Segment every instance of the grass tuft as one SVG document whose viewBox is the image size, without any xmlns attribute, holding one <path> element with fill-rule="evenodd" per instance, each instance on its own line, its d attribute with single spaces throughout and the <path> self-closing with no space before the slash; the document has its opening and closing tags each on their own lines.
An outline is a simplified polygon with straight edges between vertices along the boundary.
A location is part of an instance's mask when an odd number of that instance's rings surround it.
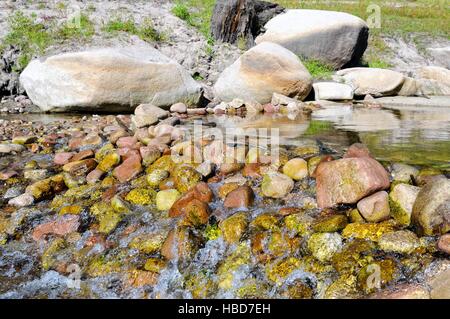
<svg viewBox="0 0 450 319">
<path fill-rule="evenodd" d="M 104 32 L 111 33 L 124 32 L 135 35 L 139 36 L 143 40 L 148 42 L 159 41 L 163 41 L 164 39 L 163 35 L 161 34 L 154 28 L 153 23 L 150 19 L 145 19 L 141 25 L 137 25 L 132 17 L 129 17 L 125 19 L 120 17 L 115 17 L 107 22 L 103 29 Z"/>
<path fill-rule="evenodd" d="M 326 79 L 330 79 L 334 71 L 333 67 L 321 61 L 313 59 L 308 59 L 304 61 L 303 62 L 304 66 L 306 67 L 314 79 L 320 79 L 324 80 Z"/>
</svg>

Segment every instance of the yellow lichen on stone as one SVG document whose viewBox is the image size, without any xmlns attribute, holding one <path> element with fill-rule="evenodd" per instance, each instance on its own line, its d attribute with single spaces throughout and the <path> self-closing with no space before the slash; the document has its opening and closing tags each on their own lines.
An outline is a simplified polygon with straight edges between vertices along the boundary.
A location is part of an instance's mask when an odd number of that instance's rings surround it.
<svg viewBox="0 0 450 319">
<path fill-rule="evenodd" d="M 385 222 L 377 223 L 352 223 L 347 225 L 342 232 L 342 236 L 345 238 L 353 238 L 368 239 L 377 242 L 382 235 L 390 232 L 394 231 L 394 225 L 390 220 Z"/>
<path fill-rule="evenodd" d="M 130 191 L 125 198 L 125 200 L 133 204 L 138 205 L 146 206 L 151 204 L 154 203 L 155 198 L 156 196 L 156 192 L 152 189 L 138 188 Z"/>
</svg>

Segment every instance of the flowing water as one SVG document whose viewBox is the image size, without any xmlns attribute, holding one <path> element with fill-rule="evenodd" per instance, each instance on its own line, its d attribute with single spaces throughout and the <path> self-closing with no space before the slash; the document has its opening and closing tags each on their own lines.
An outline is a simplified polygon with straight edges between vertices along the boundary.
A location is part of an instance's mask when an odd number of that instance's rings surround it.
<svg viewBox="0 0 450 319">
<path fill-rule="evenodd" d="M 181 298 L 204 297 L 215 298 L 257 297 L 280 298 L 292 296 L 285 292 L 299 283 L 312 289 L 314 297 L 323 297 L 327 286 L 337 278 L 335 273 L 325 266 L 317 265 L 321 270 L 312 271 L 305 265 L 299 267 L 299 262 L 305 254 L 304 243 L 295 253 L 285 248 L 267 265 L 252 254 L 252 230 L 245 234 L 239 245 L 229 245 L 220 237 L 212 237 L 202 245 L 190 262 L 172 261 L 165 266 L 154 285 L 139 287 L 122 284 L 129 269 L 141 268 L 147 257 L 127 247 L 131 240 L 144 234 L 165 234 L 176 225 L 176 221 L 152 209 L 139 208 L 127 215 L 125 223 L 108 236 L 108 241 L 115 243 L 114 248 L 106 252 L 104 246 L 95 245 L 87 255 L 104 254 L 104 259 L 119 264 L 120 271 L 105 271 L 99 276 L 89 276 L 77 271 L 64 275 L 54 270 L 42 271 L 40 257 L 47 246 L 43 243 L 35 243 L 30 237 L 30 230 L 45 220 L 50 210 L 47 202 L 42 202 L 30 209 L 20 209 L 14 214 L 17 219 L 23 214 L 27 216 L 22 228 L 27 229 L 25 235 L 0 246 L 0 298 Z M 316 111 L 311 115 L 300 115 L 290 118 L 286 116 L 266 114 L 242 117 L 209 115 L 201 119 L 205 128 L 231 129 L 237 133 L 239 129 L 278 128 L 280 133 L 280 144 L 289 149 L 315 140 L 325 152 L 340 154 L 351 144 L 358 142 L 366 144 L 377 159 L 383 162 L 400 162 L 422 166 L 431 166 L 450 172 L 450 107 L 431 108 L 409 107 L 389 107 L 370 109 L 344 104 L 329 107 Z M 308 189 L 312 182 L 308 185 L 296 186 L 297 191 L 284 201 L 268 201 L 257 196 L 254 204 L 248 212 L 251 221 L 265 213 L 275 212 L 282 207 L 297 206 L 313 201 L 313 194 L 300 188 Z M 88 229 L 54 256 L 58 264 L 77 264 L 77 254 L 91 233 Z M 77 118 L 81 115 L 59 115 L 22 115 L 2 117 L 8 119 L 16 118 L 45 124 Z M 269 279 L 272 269 L 291 266 L 295 270 L 287 272 L 283 280 Z M 228 216 L 236 211 L 224 211 L 219 200 L 211 204 L 214 218 L 220 219 L 224 215 Z M 293 233 L 283 228 L 280 232 L 275 228 L 269 231 L 287 242 Z M 413 272 L 404 271 L 395 280 L 416 281 Z M 194 230 L 193 237 L 204 235 L 204 230 Z M 192 127 L 194 120 L 182 120 L 187 127 Z M 72 287 L 73 279 L 80 279 L 80 286 Z M 221 183 L 211 185 L 217 197 L 217 190 Z M 135 231 L 130 233 L 125 226 L 135 226 Z M 313 208 L 310 213 L 313 218 L 319 211 Z M 391 256 L 397 263 L 399 257 Z"/>
</svg>

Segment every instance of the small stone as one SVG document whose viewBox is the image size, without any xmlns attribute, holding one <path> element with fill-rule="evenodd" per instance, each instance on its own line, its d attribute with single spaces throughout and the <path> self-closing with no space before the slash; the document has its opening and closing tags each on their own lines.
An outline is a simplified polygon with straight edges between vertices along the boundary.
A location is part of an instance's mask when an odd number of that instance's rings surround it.
<svg viewBox="0 0 450 319">
<path fill-rule="evenodd" d="M 253 204 L 254 196 L 253 190 L 248 186 L 241 186 L 227 194 L 226 198 L 224 202 L 224 206 L 227 208 L 246 208 L 252 205 Z"/>
<path fill-rule="evenodd" d="M 450 234 L 444 234 L 446 235 L 442 235 L 438 241 L 438 242 L 437 246 L 439 250 L 449 255 L 450 255 Z"/>
<path fill-rule="evenodd" d="M 173 189 L 168 189 L 170 190 L 165 190 L 159 191 L 156 195 L 156 205 L 158 210 L 162 211 L 169 210 L 178 199 L 181 195 L 177 190 Z"/>
<path fill-rule="evenodd" d="M 46 178 L 47 174 L 47 170 L 45 169 L 38 169 L 36 170 L 25 170 L 24 173 L 24 178 L 28 180 L 36 181 L 41 180 Z"/>
<path fill-rule="evenodd" d="M 293 179 L 297 181 L 307 177 L 308 175 L 308 165 L 306 161 L 300 158 L 296 158 L 289 160 L 283 167 L 283 173 Z"/>
<path fill-rule="evenodd" d="M 2 170 L 4 171 L 0 171 L 0 180 L 4 181 L 9 179 L 13 177 L 18 175 L 18 172 L 17 172 L 13 170 Z"/>
<path fill-rule="evenodd" d="M 174 184 L 179 192 L 184 193 L 194 186 L 200 182 L 202 178 L 201 174 L 196 171 L 195 169 L 188 165 L 181 165 L 176 167 L 174 171 L 172 176 L 174 180 Z"/>
<path fill-rule="evenodd" d="M 34 197 L 31 195 L 27 193 L 25 193 L 21 195 L 10 200 L 9 199 L 8 205 L 19 207 L 23 207 L 30 206 L 34 203 Z"/>
<path fill-rule="evenodd" d="M 161 153 L 158 148 L 159 147 L 153 146 L 147 146 L 145 147 L 141 147 L 140 150 L 140 154 L 142 158 L 143 164 L 146 166 L 148 166 L 155 162 L 157 159 L 161 157 Z"/>
<path fill-rule="evenodd" d="M 118 148 L 137 149 L 141 148 L 140 147 L 140 144 L 135 136 L 127 136 L 126 137 L 122 137 L 117 140 L 116 144 Z"/>
<path fill-rule="evenodd" d="M 383 234 L 380 238 L 378 243 L 381 249 L 387 252 L 394 252 L 404 254 L 409 254 L 411 253 L 420 246 L 420 242 L 418 237 L 412 232 L 408 230 L 399 231 Z"/>
<path fill-rule="evenodd" d="M 175 103 L 177 104 L 173 104 L 170 108 L 170 112 L 176 113 L 180 113 L 180 114 L 188 112 L 187 111 L 187 106 L 183 103 Z"/>
<path fill-rule="evenodd" d="M 103 158 L 100 162 L 97 167 L 97 169 L 106 173 L 110 171 L 119 164 L 121 159 L 119 154 L 115 152 L 108 152 Z"/>
<path fill-rule="evenodd" d="M 77 153 L 73 155 L 73 156 L 70 160 L 70 162 L 74 162 L 79 161 L 93 157 L 94 157 L 94 153 L 93 150 L 89 149 L 88 150 L 84 150 Z"/>
<path fill-rule="evenodd" d="M 394 182 L 395 181 L 406 183 L 409 183 L 418 176 L 419 170 L 412 166 L 405 164 L 399 163 L 395 163 L 391 165 L 391 174 L 393 178 Z"/>
<path fill-rule="evenodd" d="M 89 184 L 94 184 L 98 182 L 102 177 L 105 173 L 105 172 L 99 169 L 93 169 L 86 177 L 86 182 Z"/>
<path fill-rule="evenodd" d="M 365 219 L 369 222 L 378 222 L 389 219 L 390 215 L 389 199 L 388 192 L 382 191 L 374 194 L 359 201 L 357 205 L 358 210 Z"/>
<path fill-rule="evenodd" d="M 0 144 L 0 155 L 1 153 L 5 154 L 9 154 L 15 152 L 21 152 L 25 150 L 25 147 L 21 145 L 17 144 Z"/>
<path fill-rule="evenodd" d="M 138 188 L 130 191 L 125 198 L 128 202 L 133 203 L 132 204 L 145 206 L 149 205 L 154 202 L 155 196 L 156 196 L 156 192 L 155 191 L 151 189 Z"/>
<path fill-rule="evenodd" d="M 370 153 L 370 151 L 364 144 L 358 143 L 354 143 L 356 144 L 352 144 L 347 151 L 344 156 L 344 158 L 348 158 L 367 157 L 372 157 Z"/>
<path fill-rule="evenodd" d="M 91 171 L 94 170 L 97 165 L 97 162 L 93 159 L 84 159 L 86 160 L 82 160 L 68 163 L 63 166 L 63 171 L 68 173 L 72 175 L 79 175 L 77 176 L 85 175 Z"/>
<path fill-rule="evenodd" d="M 203 163 L 196 167 L 196 171 L 200 173 L 203 177 L 207 177 L 211 175 L 213 171 L 214 168 L 214 164 L 208 161 L 203 162 Z"/>
<path fill-rule="evenodd" d="M 120 165 L 116 167 L 113 171 L 113 176 L 119 180 L 119 182 L 124 183 L 129 181 L 136 177 L 142 170 L 141 159 L 139 155 L 135 155 L 128 158 Z"/>
<path fill-rule="evenodd" d="M 63 165 L 67 164 L 72 157 L 73 157 L 74 153 L 70 152 L 62 152 L 60 153 L 56 153 L 54 159 L 54 163 L 57 165 Z"/>
<path fill-rule="evenodd" d="M 59 236 L 64 236 L 72 232 L 76 232 L 80 224 L 79 221 L 79 216 L 75 215 L 66 215 L 59 217 L 55 220 L 38 226 L 33 230 L 32 237 L 35 241 L 39 241 L 49 234 L 53 234 Z"/>
<path fill-rule="evenodd" d="M 208 223 L 209 215 L 209 205 L 195 198 L 188 202 L 184 210 L 183 224 L 187 226 L 191 226 L 196 227 L 204 225 Z"/>
<path fill-rule="evenodd" d="M 311 235 L 311 236 L 308 242 L 308 247 L 312 254 L 317 259 L 322 262 L 326 262 L 331 260 L 334 254 L 341 250 L 343 245 L 341 236 L 337 233 L 315 233 Z"/>
<path fill-rule="evenodd" d="M 329 216 L 326 216 L 318 218 L 320 219 L 315 220 L 312 226 L 314 231 L 317 232 L 336 232 L 341 230 L 345 228 L 348 223 L 347 217 L 344 215 L 333 215 Z"/>
<path fill-rule="evenodd" d="M 159 169 L 155 169 L 147 175 L 146 179 L 149 186 L 154 188 L 159 186 L 160 183 L 169 177 L 169 172 L 164 170 Z"/>
<path fill-rule="evenodd" d="M 406 184 L 397 184 L 389 194 L 390 205 L 391 215 L 398 223 L 404 226 L 409 226 L 411 222 L 411 218 L 413 206 L 416 200 L 417 196 L 421 189 L 418 187 Z"/>
<path fill-rule="evenodd" d="M 268 197 L 277 198 L 284 198 L 287 194 L 291 192 L 294 186 L 294 181 L 289 177 L 283 174 L 276 172 L 269 172 L 263 176 L 263 180 L 261 185 L 261 189 L 264 196 Z"/>
<path fill-rule="evenodd" d="M 33 143 L 37 141 L 37 138 L 34 136 L 17 136 L 12 139 L 12 143 L 22 145 Z"/>
</svg>

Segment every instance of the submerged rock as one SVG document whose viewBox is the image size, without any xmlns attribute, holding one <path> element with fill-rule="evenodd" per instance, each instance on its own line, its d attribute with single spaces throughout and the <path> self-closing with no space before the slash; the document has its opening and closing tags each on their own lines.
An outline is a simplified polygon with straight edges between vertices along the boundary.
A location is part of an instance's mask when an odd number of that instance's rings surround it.
<svg viewBox="0 0 450 319">
<path fill-rule="evenodd" d="M 282 198 L 292 191 L 294 185 L 294 181 L 289 177 L 283 174 L 276 172 L 270 172 L 265 174 L 262 181 L 261 188 L 263 195 L 267 197 L 278 198 Z"/>
<path fill-rule="evenodd" d="M 358 202 L 357 206 L 358 210 L 364 218 L 366 220 L 369 222 L 379 222 L 390 218 L 390 209 L 389 205 L 388 192 L 382 191 L 374 194 L 365 198 Z"/>
<path fill-rule="evenodd" d="M 416 200 L 417 196 L 420 191 L 420 188 L 415 186 L 404 184 L 397 184 L 390 193 L 389 196 L 391 212 L 392 217 L 399 223 L 404 226 L 409 226 L 411 222 L 411 217 L 413 206 Z"/>
<path fill-rule="evenodd" d="M 341 249 L 343 245 L 341 236 L 337 233 L 314 233 L 308 241 L 308 248 L 311 252 L 313 256 L 322 262 L 330 261 L 335 253 L 336 253 Z"/>
<path fill-rule="evenodd" d="M 380 238 L 378 243 L 381 249 L 388 252 L 393 252 L 407 254 L 411 253 L 420 246 L 420 242 L 418 237 L 412 232 L 407 230 L 398 231 L 384 234 Z"/>
</svg>

